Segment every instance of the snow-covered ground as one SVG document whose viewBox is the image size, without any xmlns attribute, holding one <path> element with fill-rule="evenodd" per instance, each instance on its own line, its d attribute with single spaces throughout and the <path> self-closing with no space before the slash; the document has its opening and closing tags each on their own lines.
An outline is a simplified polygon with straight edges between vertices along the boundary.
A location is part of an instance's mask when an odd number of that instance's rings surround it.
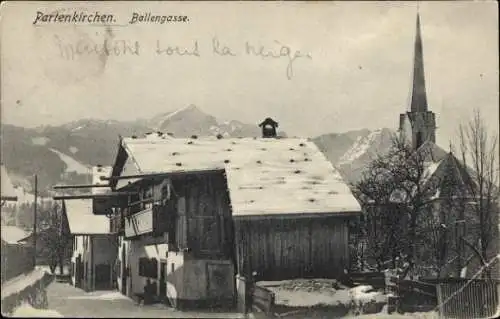
<svg viewBox="0 0 500 319">
<path fill-rule="evenodd" d="M 245 318 L 244 314 L 223 312 L 181 311 L 173 309 L 161 304 L 149 305 L 139 305 L 128 297 L 122 295 L 116 291 L 102 291 L 86 292 L 66 283 L 54 282 L 47 289 L 47 295 L 49 308 L 66 317 L 95 318 Z"/>
<path fill-rule="evenodd" d="M 50 148 L 50 150 L 58 155 L 61 159 L 67 165 L 66 172 L 75 172 L 79 174 L 89 174 L 89 170 L 91 169 L 87 166 L 77 161 L 73 158 L 57 150 Z"/>
<path fill-rule="evenodd" d="M 352 288 L 348 288 L 338 284 L 335 280 L 321 279 L 311 279 L 309 280 L 301 279 L 291 280 L 272 282 L 259 282 L 258 285 L 265 287 L 275 294 L 275 304 L 291 307 L 303 307 L 326 306 L 331 306 L 342 305 L 349 306 L 354 303 L 364 303 L 371 302 L 382 303 L 386 301 L 387 296 L 377 291 L 372 291 L 372 287 L 367 285 L 359 286 Z"/>
<path fill-rule="evenodd" d="M 398 319 L 439 319 L 438 313 L 434 311 L 399 314 L 399 313 L 387 314 L 387 299 L 389 296 L 380 291 L 374 290 L 370 285 L 362 285 L 350 288 L 345 286 L 334 280 L 326 279 L 296 279 L 294 280 L 257 282 L 257 285 L 262 286 L 272 291 L 275 295 L 275 300 L 276 310 L 282 318 L 348 318 L 373 319 L 377 318 Z"/>
<path fill-rule="evenodd" d="M 40 137 L 36 137 L 32 138 L 32 143 L 35 145 L 45 145 L 49 142 L 49 138 L 41 136 Z"/>
<path fill-rule="evenodd" d="M 65 317 L 56 311 L 48 309 L 38 309 L 34 308 L 30 305 L 28 303 L 24 303 L 13 312 L 11 316 L 14 317 L 36 317 L 40 318 L 47 317 Z"/>
<path fill-rule="evenodd" d="M 410 318 L 417 319 L 438 319 L 439 317 L 438 313 L 436 312 L 423 312 L 419 313 L 415 313 L 395 314 L 386 314 L 388 313 L 380 314 L 368 314 L 364 315 L 354 316 L 345 317 L 345 318 L 352 319 L 379 319 L 383 318 L 392 319 L 412 319 Z"/>
<path fill-rule="evenodd" d="M 68 299 L 75 299 L 73 300 L 79 299 L 83 299 L 90 300 L 94 299 L 105 300 L 129 300 L 129 298 L 117 291 L 110 291 L 112 292 L 107 292 L 103 293 L 99 292 L 95 292 L 87 293 L 86 295 L 76 296 L 69 296 Z"/>
</svg>

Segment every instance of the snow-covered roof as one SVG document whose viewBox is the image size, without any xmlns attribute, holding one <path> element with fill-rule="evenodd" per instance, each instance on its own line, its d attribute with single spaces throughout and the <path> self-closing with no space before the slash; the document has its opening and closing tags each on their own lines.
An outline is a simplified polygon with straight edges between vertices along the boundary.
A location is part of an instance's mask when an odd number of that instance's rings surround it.
<svg viewBox="0 0 500 319">
<path fill-rule="evenodd" d="M 455 157 L 453 153 L 447 152 L 445 151 L 434 143 L 428 141 L 417 151 L 421 152 L 424 151 L 426 156 L 425 169 L 422 178 L 422 184 L 430 183 L 436 183 L 436 185 L 428 185 L 436 190 L 436 192 L 432 198 L 437 198 L 441 195 L 447 193 L 442 191 L 444 187 L 449 188 L 449 185 L 443 184 L 442 180 L 453 178 L 454 180 L 453 184 L 457 187 L 461 187 L 465 185 L 471 186 L 474 182 L 470 175 L 472 170 L 466 167 Z"/>
<path fill-rule="evenodd" d="M 107 177 L 111 176 L 112 168 L 111 166 L 96 166 L 92 167 L 92 184 L 95 185 L 108 185 L 109 183 L 110 182 L 106 181 L 101 180 L 101 177 Z M 101 194 L 106 193 L 110 191 L 110 187 L 94 187 L 96 188 L 92 188 L 92 194 Z"/>
<path fill-rule="evenodd" d="M 1 181 L 1 195 L 4 196 L 16 196 L 16 192 L 13 184 L 9 176 L 8 175 L 4 165 L 1 165 L 0 177 Z"/>
<path fill-rule="evenodd" d="M 64 201 L 65 210 L 71 234 L 108 234 L 110 231 L 110 223 L 108 217 L 101 215 L 94 215 L 93 212 L 92 199 L 71 199 Z"/>
<path fill-rule="evenodd" d="M 141 173 L 149 173 L 211 170 L 220 168 L 225 169 L 234 216 L 317 213 L 350 213 L 362 211 L 360 206 L 341 176 L 314 143 L 306 139 L 292 138 L 277 139 L 271 138 L 225 138 L 219 139 L 214 137 L 192 138 L 174 138 L 167 136 L 150 135 L 145 138 L 122 138 L 122 145 Z"/>
<path fill-rule="evenodd" d="M 10 244 L 15 244 L 19 243 L 19 241 L 28 237 L 31 233 L 24 230 L 18 227 L 14 226 L 10 226 L 2 225 L 0 231 L 2 240 Z"/>
<path fill-rule="evenodd" d="M 441 160 L 446 157 L 448 153 L 439 146 L 433 142 L 429 140 L 427 140 L 417 149 L 417 153 L 421 156 L 428 162 L 437 162 Z"/>
<path fill-rule="evenodd" d="M 424 184 L 428 182 L 435 174 L 438 168 L 440 167 L 441 163 L 443 163 L 444 159 L 441 160 L 424 163 L 424 171 L 422 177 L 422 184 Z"/>
</svg>

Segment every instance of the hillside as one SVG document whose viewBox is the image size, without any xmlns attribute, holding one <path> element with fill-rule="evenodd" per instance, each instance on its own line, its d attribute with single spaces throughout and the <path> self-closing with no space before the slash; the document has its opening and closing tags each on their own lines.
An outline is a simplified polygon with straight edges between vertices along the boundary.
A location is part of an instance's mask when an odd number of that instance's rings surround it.
<svg viewBox="0 0 500 319">
<path fill-rule="evenodd" d="M 79 184 L 89 182 L 89 170 L 91 166 L 100 164 L 105 165 L 111 165 L 115 157 L 120 136 L 142 135 L 152 131 L 160 131 L 173 134 L 178 137 L 187 137 L 193 135 L 206 136 L 220 134 L 227 137 L 252 137 L 260 135 L 260 128 L 255 124 L 246 124 L 235 120 L 227 121 L 221 121 L 192 105 L 177 110 L 157 115 L 149 119 L 140 119 L 135 121 L 123 122 L 108 120 L 84 119 L 72 122 L 59 126 L 44 126 L 31 129 L 5 124 L 1 126 L 2 146 L 1 159 L 14 185 L 21 186 L 29 192 L 33 192 L 33 175 L 38 174 L 39 188 L 43 194 L 53 185 L 58 183 Z"/>
<path fill-rule="evenodd" d="M 148 132 L 159 131 L 172 134 L 177 137 L 187 137 L 192 135 L 207 136 L 220 134 L 226 137 L 258 137 L 261 133 L 257 123 L 247 124 L 234 120 L 222 121 L 204 112 L 193 104 L 183 108 L 144 119 L 128 122 L 108 120 L 83 119 L 58 126 L 46 126 L 30 129 L 5 124 L 1 126 L 2 144 L 2 161 L 14 185 L 19 186 L 23 191 L 33 192 L 33 175 L 38 174 L 40 195 L 46 195 L 51 186 L 62 183 L 73 184 L 90 183 L 89 176 L 91 165 L 111 165 L 115 157 L 120 136 L 142 135 Z M 372 131 L 365 129 L 350 132 L 325 134 L 312 139 L 334 165 L 338 166 L 348 181 L 355 181 L 360 176 L 360 171 L 376 152 L 387 150 L 390 144 L 390 131 L 386 129 Z M 286 132 L 280 132 L 280 136 L 286 136 Z"/>
<path fill-rule="evenodd" d="M 363 170 L 371 160 L 372 160 L 379 154 L 383 154 L 389 150 L 394 132 L 385 128 L 372 131 L 366 129 L 362 130 L 322 135 L 313 139 L 314 141 L 332 163 L 338 167 L 346 180 L 353 183 L 359 181 Z"/>
</svg>

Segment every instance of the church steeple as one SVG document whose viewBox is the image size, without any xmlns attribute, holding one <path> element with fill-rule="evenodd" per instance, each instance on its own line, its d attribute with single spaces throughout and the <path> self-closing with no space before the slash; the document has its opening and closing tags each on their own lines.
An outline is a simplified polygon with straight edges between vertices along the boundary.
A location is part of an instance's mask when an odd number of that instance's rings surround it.
<svg viewBox="0 0 500 319">
<path fill-rule="evenodd" d="M 421 14 L 417 13 L 416 26 L 416 34 L 414 48 L 413 68 L 412 87 L 411 97 L 410 104 L 410 112 L 426 112 L 428 109 L 426 92 L 425 81 L 425 77 L 423 55 L 423 50 L 421 33 L 420 20 L 420 15 Z"/>
<path fill-rule="evenodd" d="M 436 128 L 435 121 L 435 114 L 428 110 L 428 105 L 426 92 L 423 53 L 422 39 L 420 21 L 420 15 L 417 11 L 416 24 L 416 32 L 414 48 L 413 64 L 411 88 L 408 108 L 408 112 L 400 115 L 400 131 L 409 141 L 412 145 L 414 149 L 418 149 L 425 141 L 435 142 L 435 132 Z"/>
</svg>

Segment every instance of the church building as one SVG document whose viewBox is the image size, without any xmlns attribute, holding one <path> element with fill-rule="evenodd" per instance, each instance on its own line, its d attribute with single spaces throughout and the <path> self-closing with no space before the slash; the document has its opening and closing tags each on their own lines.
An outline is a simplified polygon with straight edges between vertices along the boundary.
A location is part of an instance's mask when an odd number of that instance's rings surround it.
<svg viewBox="0 0 500 319">
<path fill-rule="evenodd" d="M 399 133 L 412 147 L 416 154 L 423 157 L 424 170 L 422 187 L 432 187 L 431 191 L 433 195 L 428 199 L 435 218 L 432 225 L 442 225 L 441 229 L 434 229 L 436 246 L 446 242 L 446 246 L 440 258 L 442 263 L 439 276 L 468 277 L 472 276 L 481 265 L 479 257 L 472 247 L 480 247 L 479 236 L 479 203 L 482 199 L 477 196 L 478 192 L 473 170 L 466 166 L 453 154 L 452 150 L 446 151 L 436 144 L 436 114 L 430 110 L 426 91 L 420 14 L 417 14 L 412 77 L 408 111 L 400 115 Z M 498 252 L 498 228 L 488 246 L 488 256 L 495 256 Z M 498 214 L 493 213 L 491 222 L 492 226 L 498 224 Z M 498 274 L 497 269 L 491 273 Z"/>
</svg>

